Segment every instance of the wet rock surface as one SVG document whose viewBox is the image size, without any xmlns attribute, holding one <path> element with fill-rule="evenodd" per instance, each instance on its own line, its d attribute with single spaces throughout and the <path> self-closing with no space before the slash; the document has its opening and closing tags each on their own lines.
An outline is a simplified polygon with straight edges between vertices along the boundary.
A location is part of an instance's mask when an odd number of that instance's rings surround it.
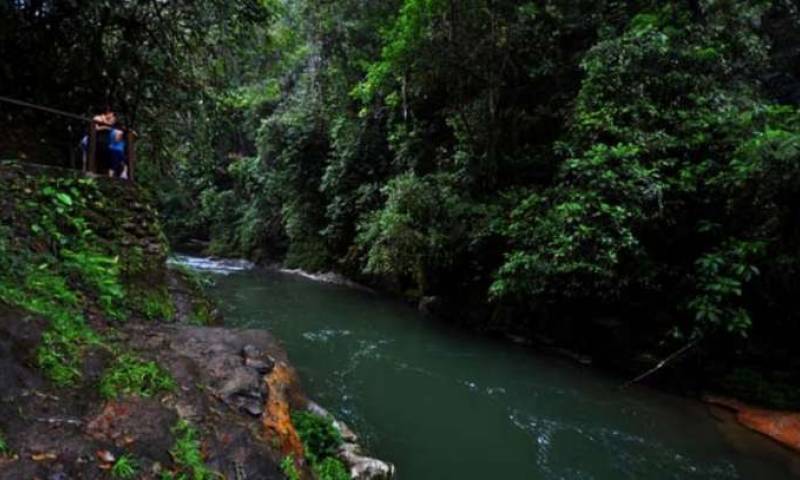
<svg viewBox="0 0 800 480">
<path fill-rule="evenodd" d="M 174 392 L 157 399 L 125 398 L 106 402 L 97 394 L 96 381 L 106 359 L 97 359 L 97 372 L 87 374 L 80 388 L 62 391 L 52 388 L 29 363 L 45 322 L 32 317 L 26 322 L 21 320 L 24 313 L 0 307 L 0 366 L 13 375 L 1 375 L 0 410 L 0 427 L 13 454 L 0 459 L 0 479 L 83 479 L 108 478 L 108 465 L 99 456 L 99 452 L 116 459 L 128 452 L 139 464 L 139 478 L 158 478 L 158 473 L 172 462 L 170 452 L 176 439 L 172 430 L 179 418 L 191 421 L 200 430 L 208 466 L 227 478 L 283 479 L 277 466 L 283 456 L 264 432 L 266 404 L 270 395 L 267 378 L 276 363 L 287 369 L 286 357 L 275 340 L 265 331 L 236 331 L 217 328 L 174 326 L 132 325 L 120 331 L 120 338 L 144 358 L 154 360 L 172 374 L 178 385 Z M 281 386 L 291 391 L 297 390 L 297 385 Z M 281 395 L 287 402 L 290 397 L 282 391 Z"/>
</svg>

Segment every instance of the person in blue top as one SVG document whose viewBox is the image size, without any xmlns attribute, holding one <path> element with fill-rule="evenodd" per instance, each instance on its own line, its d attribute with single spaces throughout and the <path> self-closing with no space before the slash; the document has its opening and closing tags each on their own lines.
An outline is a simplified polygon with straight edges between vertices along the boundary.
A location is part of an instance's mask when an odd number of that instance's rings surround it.
<svg viewBox="0 0 800 480">
<path fill-rule="evenodd" d="M 109 142 L 108 146 L 110 155 L 109 177 L 127 178 L 127 165 L 125 157 L 126 145 L 124 131 L 112 126 L 109 136 Z"/>
</svg>

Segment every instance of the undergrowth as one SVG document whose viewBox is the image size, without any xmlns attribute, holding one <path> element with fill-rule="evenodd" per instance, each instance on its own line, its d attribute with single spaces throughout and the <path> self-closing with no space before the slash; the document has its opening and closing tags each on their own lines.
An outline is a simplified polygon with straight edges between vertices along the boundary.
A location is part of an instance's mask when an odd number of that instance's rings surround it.
<svg viewBox="0 0 800 480">
<path fill-rule="evenodd" d="M 337 458 L 332 457 L 328 457 L 312 466 L 312 468 L 315 475 L 319 480 L 350 480 L 350 476 L 344 464 Z"/>
<path fill-rule="evenodd" d="M 86 346 L 100 344 L 100 337 L 89 328 L 80 310 L 80 301 L 76 292 L 69 288 L 64 278 L 55 274 L 48 263 L 43 263 L 25 273 L 21 282 L 9 275 L 0 275 L 0 299 L 8 303 L 42 316 L 50 321 L 49 327 L 42 335 L 41 342 L 36 352 L 37 364 L 50 379 L 60 387 L 75 383 L 81 376 L 80 364 L 82 352 Z"/>
<path fill-rule="evenodd" d="M 17 175 L 4 179 L 4 197 L 0 199 L 0 243 L 0 302 L 32 312 L 49 321 L 36 352 L 36 361 L 43 373 L 58 386 L 73 386 L 81 379 L 82 358 L 88 348 L 102 347 L 108 342 L 88 325 L 87 316 L 101 314 L 103 318 L 118 323 L 126 321 L 131 311 L 130 298 L 125 288 L 134 272 L 142 273 L 143 255 L 139 247 L 125 248 L 116 240 L 98 236 L 92 225 L 116 238 L 114 200 L 101 191 L 96 180 L 83 178 L 56 178 L 26 175 L 20 166 Z M 128 384 L 133 393 L 146 394 L 167 384 L 161 373 L 150 372 L 140 361 L 127 369 L 111 369 L 103 387 L 107 393 L 120 389 L 124 393 Z M 175 310 L 165 288 L 154 294 L 137 299 L 148 318 L 171 318 Z"/>
<path fill-rule="evenodd" d="M 88 179 L 57 179 L 40 177 L 33 179 L 29 178 L 12 182 L 8 194 L 11 201 L 15 201 L 12 217 L 3 219 L 8 226 L 0 230 L 0 254 L 4 259 L 0 264 L 0 300 L 42 316 L 50 322 L 36 351 L 37 364 L 54 383 L 60 386 L 74 385 L 81 376 L 81 362 L 86 347 L 99 345 L 103 340 L 87 325 L 84 312 L 91 304 L 97 305 L 108 318 L 123 320 L 125 315 L 121 308 L 122 289 L 119 279 L 118 260 L 97 250 L 98 241 L 83 213 L 100 198 L 95 181 Z"/>
<path fill-rule="evenodd" d="M 191 310 L 188 323 L 193 325 L 202 326 L 210 325 L 214 323 L 214 315 L 215 305 L 204 294 L 205 289 L 212 285 L 213 281 L 208 277 L 202 275 L 198 272 L 182 265 L 171 265 L 170 267 L 184 282 L 187 287 L 190 291 L 191 303 Z"/>
<path fill-rule="evenodd" d="M 9 455 L 10 453 L 10 449 L 4 436 L 2 431 L 0 431 L 0 457 Z"/>
<path fill-rule="evenodd" d="M 292 413 L 291 418 L 299 437 L 303 444 L 305 456 L 318 480 L 349 480 L 350 477 L 344 465 L 336 456 L 338 449 L 342 443 L 342 437 L 338 430 L 334 427 L 332 419 L 318 416 L 309 412 L 300 411 Z"/>
<path fill-rule="evenodd" d="M 287 455 L 289 456 L 284 457 L 280 464 L 281 471 L 285 475 L 288 480 L 300 480 L 300 474 L 296 466 L 294 457 L 291 455 Z"/>
<path fill-rule="evenodd" d="M 198 431 L 188 422 L 184 420 L 179 420 L 173 430 L 175 437 L 175 442 L 170 452 L 176 467 L 175 471 L 162 472 L 161 480 L 210 480 L 220 478 L 217 473 L 205 466 Z"/>
<path fill-rule="evenodd" d="M 137 467 L 136 462 L 130 454 L 125 454 L 116 460 L 110 471 L 112 478 L 119 480 L 131 480 L 137 477 Z"/>
<path fill-rule="evenodd" d="M 152 361 L 144 361 L 130 354 L 120 354 L 112 365 L 104 373 L 100 382 L 100 394 L 107 399 L 112 399 L 123 395 L 128 396 L 133 395 L 146 398 L 162 393 L 174 390 L 176 384 L 170 373 Z"/>
<path fill-rule="evenodd" d="M 166 287 L 155 287 L 148 285 L 129 285 L 127 289 L 128 306 L 133 311 L 139 314 L 145 319 L 153 321 L 168 321 L 173 319 L 176 312 L 174 303 L 170 294 Z"/>
</svg>

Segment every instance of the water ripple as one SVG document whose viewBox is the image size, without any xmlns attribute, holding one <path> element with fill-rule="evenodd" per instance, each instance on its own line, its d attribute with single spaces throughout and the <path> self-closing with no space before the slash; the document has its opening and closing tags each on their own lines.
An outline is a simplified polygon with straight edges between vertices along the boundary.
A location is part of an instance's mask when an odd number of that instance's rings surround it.
<svg viewBox="0 0 800 480">
<path fill-rule="evenodd" d="M 594 456 L 612 459 L 607 467 L 612 469 L 619 478 L 641 478 L 642 472 L 652 471 L 654 465 L 662 474 L 664 479 L 696 479 L 733 480 L 741 478 L 734 465 L 729 462 L 723 461 L 713 463 L 698 461 L 673 450 L 653 439 L 601 426 L 589 426 L 566 421 L 539 417 L 515 410 L 511 410 L 508 415 L 509 421 L 516 427 L 524 431 L 536 444 L 536 462 L 539 468 L 547 474 L 546 478 L 593 479 L 600 479 L 574 465 L 565 465 L 562 458 L 553 453 L 564 452 L 566 442 L 575 454 L 575 458 Z"/>
</svg>

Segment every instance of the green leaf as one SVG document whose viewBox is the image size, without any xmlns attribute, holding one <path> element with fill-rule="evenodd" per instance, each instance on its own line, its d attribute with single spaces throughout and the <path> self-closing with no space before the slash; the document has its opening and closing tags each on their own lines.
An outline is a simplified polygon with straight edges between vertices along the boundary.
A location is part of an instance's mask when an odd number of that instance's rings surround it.
<svg viewBox="0 0 800 480">
<path fill-rule="evenodd" d="M 67 194 L 62 192 L 59 192 L 55 195 L 58 200 L 58 201 L 67 206 L 72 206 L 73 202 L 72 198 Z"/>
</svg>

